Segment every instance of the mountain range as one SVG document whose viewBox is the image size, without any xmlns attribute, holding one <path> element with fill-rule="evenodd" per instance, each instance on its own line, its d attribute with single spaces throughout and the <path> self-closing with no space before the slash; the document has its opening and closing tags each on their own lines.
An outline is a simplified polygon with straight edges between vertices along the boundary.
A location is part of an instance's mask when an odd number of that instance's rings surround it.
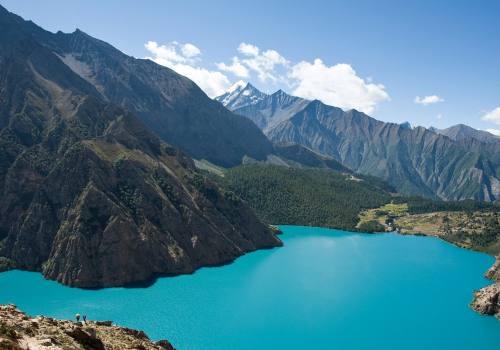
<svg viewBox="0 0 500 350">
<path fill-rule="evenodd" d="M 473 199 L 477 200 L 494 201 L 500 198 L 500 144 L 492 134 L 463 126 L 442 130 L 411 127 L 408 123 L 400 124 L 382 122 L 354 109 L 346 111 L 336 107 L 327 105 L 318 100 L 308 100 L 288 94 L 280 90 L 272 94 L 265 94 L 250 84 L 245 84 L 240 82 L 223 95 L 215 99 L 234 112 L 250 119 L 258 126 L 274 144 L 297 144 L 331 157 L 356 172 L 379 177 L 385 180 L 400 192 L 409 195 L 421 195 L 432 198 L 450 200 Z"/>
<path fill-rule="evenodd" d="M 116 286 L 147 280 L 158 274 L 192 273 L 197 267 L 225 263 L 249 251 L 281 244 L 270 227 L 260 221 L 249 207 L 232 193 L 223 190 L 199 173 L 188 154 L 224 164 L 239 163 L 245 155 L 259 159 L 272 149 L 271 144 L 252 122 L 230 112 L 218 103 L 209 99 L 192 81 L 150 61 L 128 57 L 110 46 L 79 31 L 71 34 L 50 33 L 0 7 L 0 165 L 0 269 L 17 268 L 42 272 L 45 277 L 68 285 L 89 288 Z"/>
<path fill-rule="evenodd" d="M 293 218 L 296 225 L 311 216 L 315 219 L 303 222 L 353 227 L 359 210 L 391 201 L 395 191 L 445 199 L 497 200 L 500 195 L 500 145 L 492 135 L 462 126 L 459 130 L 414 128 L 407 124 L 384 123 L 355 110 L 348 111 L 290 95 L 281 90 L 269 96 L 249 84 L 239 83 L 214 102 L 190 80 L 149 60 L 130 57 L 104 42 L 77 30 L 72 33 L 52 33 L 0 7 L 0 192 L 0 270 L 16 268 L 42 272 L 46 278 L 77 287 L 94 288 L 124 285 L 150 279 L 159 274 L 189 273 L 200 267 L 225 263 L 252 250 L 282 245 L 272 228 L 263 221 Z M 232 168 L 225 173 L 227 178 L 213 180 L 198 168 L 200 163 L 210 169 Z M 352 203 L 339 210 L 337 204 L 350 198 Z M 314 193 L 322 194 L 321 204 L 315 200 Z M 325 207 L 335 200 L 336 206 Z"/>
</svg>

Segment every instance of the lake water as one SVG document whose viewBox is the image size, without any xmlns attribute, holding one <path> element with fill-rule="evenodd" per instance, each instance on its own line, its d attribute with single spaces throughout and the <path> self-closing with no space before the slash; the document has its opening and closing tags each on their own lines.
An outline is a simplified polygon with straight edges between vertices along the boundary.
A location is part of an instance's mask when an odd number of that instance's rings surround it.
<svg viewBox="0 0 500 350">
<path fill-rule="evenodd" d="M 191 275 L 162 278 L 148 288 L 117 288 L 98 290 L 83 290 L 66 287 L 45 279 L 38 273 L 12 271 L 0 274 L 0 303 L 14 303 L 31 315 L 42 314 L 59 318 L 72 318 L 76 312 L 88 315 L 89 319 L 112 320 L 118 324 L 144 330 L 154 339 L 168 339 L 179 349 L 427 349 L 500 349 L 500 322 L 493 318 L 477 315 L 468 306 L 474 290 L 489 283 L 482 275 L 495 260 L 490 256 L 461 249 L 433 238 L 389 234 L 371 235 L 316 228 L 282 226 L 285 247 L 251 253 L 226 266 L 202 269 Z"/>
</svg>

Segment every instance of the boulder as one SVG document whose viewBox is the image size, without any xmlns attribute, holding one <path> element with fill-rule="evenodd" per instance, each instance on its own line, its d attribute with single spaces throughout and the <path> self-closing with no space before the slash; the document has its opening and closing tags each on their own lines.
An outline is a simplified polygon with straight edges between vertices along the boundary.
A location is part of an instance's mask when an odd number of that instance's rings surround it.
<svg viewBox="0 0 500 350">
<path fill-rule="evenodd" d="M 85 350 L 105 350 L 104 345 L 101 340 L 95 337 L 95 334 L 90 334 L 78 327 L 66 333 L 71 337 L 77 342 L 82 345 Z"/>
<path fill-rule="evenodd" d="M 160 340 L 155 343 L 163 349 L 168 350 L 175 350 L 175 349 L 168 340 Z"/>
</svg>

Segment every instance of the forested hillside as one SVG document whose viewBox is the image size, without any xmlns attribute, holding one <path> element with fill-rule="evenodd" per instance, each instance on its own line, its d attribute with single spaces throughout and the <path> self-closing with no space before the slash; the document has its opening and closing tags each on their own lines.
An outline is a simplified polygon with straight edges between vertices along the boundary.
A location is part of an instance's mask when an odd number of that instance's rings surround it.
<svg viewBox="0 0 500 350">
<path fill-rule="evenodd" d="M 391 201 L 392 197 L 390 193 L 380 187 L 385 184 L 380 181 L 372 183 L 370 178 L 360 177 L 358 175 L 344 174 L 327 169 L 303 168 L 299 169 L 272 165 L 252 164 L 229 169 L 223 177 L 213 176 L 225 189 L 233 192 L 248 203 L 257 213 L 259 217 L 268 223 L 321 226 L 348 229 L 352 229 L 356 226 L 359 212 L 364 209 L 377 207 Z"/>
<path fill-rule="evenodd" d="M 326 168 L 315 168 L 307 167 L 297 168 L 259 163 L 235 167 L 224 171 L 224 176 L 213 174 L 213 179 L 226 190 L 234 193 L 249 204 L 257 213 L 260 218 L 270 224 L 283 224 L 321 226 L 369 232 L 385 231 L 387 228 L 382 225 L 385 221 L 379 214 L 376 218 L 360 220 L 359 214 L 367 209 L 374 209 L 380 214 L 380 208 L 389 203 L 394 203 L 394 208 L 404 204 L 404 212 L 395 216 L 446 212 L 475 213 L 480 212 L 489 213 L 500 212 L 499 204 L 469 200 L 461 201 L 441 201 L 418 197 L 408 197 L 393 193 L 392 188 L 383 181 L 377 178 L 355 174 L 345 173 Z"/>
</svg>

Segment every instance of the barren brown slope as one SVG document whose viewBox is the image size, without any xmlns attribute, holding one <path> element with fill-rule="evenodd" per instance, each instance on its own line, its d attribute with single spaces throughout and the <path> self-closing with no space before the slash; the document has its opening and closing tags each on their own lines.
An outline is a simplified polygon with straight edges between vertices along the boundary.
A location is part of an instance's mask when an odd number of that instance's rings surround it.
<svg viewBox="0 0 500 350">
<path fill-rule="evenodd" d="M 201 266 L 225 263 L 249 251 L 281 244 L 268 227 L 260 222 L 247 206 L 229 193 L 221 190 L 196 171 L 191 159 L 158 139 L 133 114 L 104 100 L 94 87 L 75 73 L 55 54 L 17 23 L 20 19 L 0 8 L 0 142 L 0 190 L 2 194 L 0 205 L 0 260 L 2 268 L 18 268 L 43 272 L 46 277 L 73 286 L 93 288 L 122 285 L 151 278 L 157 274 L 189 273 Z"/>
</svg>

